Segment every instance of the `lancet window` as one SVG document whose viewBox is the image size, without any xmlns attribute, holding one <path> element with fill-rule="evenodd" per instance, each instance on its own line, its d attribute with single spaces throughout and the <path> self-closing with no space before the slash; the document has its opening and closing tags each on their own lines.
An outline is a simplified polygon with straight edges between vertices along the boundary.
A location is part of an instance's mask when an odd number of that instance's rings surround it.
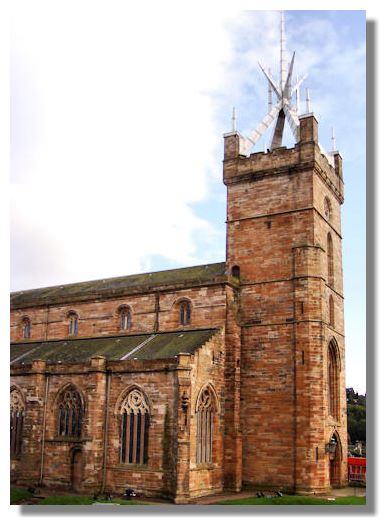
<svg viewBox="0 0 391 530">
<path fill-rule="evenodd" d="M 80 394 L 74 386 L 68 386 L 61 394 L 58 404 L 58 426 L 57 428 L 59 436 L 67 437 L 80 438 L 82 430 L 83 412 L 82 402 Z"/>
<path fill-rule="evenodd" d="M 146 464 L 148 460 L 148 449 L 150 418 L 150 410 L 145 396 L 142 391 L 137 388 L 133 388 L 127 395 L 122 404 L 120 409 L 121 419 L 121 462 L 129 464 Z"/>
<path fill-rule="evenodd" d="M 328 282 L 331 287 L 334 287 L 334 262 L 333 247 L 333 243 L 332 238 L 330 233 L 328 233 L 327 240 L 327 252 L 328 274 Z"/>
<path fill-rule="evenodd" d="M 190 324 L 191 316 L 191 306 L 189 301 L 185 300 L 184 300 L 180 302 L 179 311 L 179 317 L 181 325 L 186 325 Z"/>
<path fill-rule="evenodd" d="M 329 343 L 328 350 L 328 404 L 329 414 L 335 419 L 339 419 L 339 393 L 340 389 L 339 378 L 339 356 L 338 347 L 334 339 Z"/>
<path fill-rule="evenodd" d="M 15 389 L 15 388 L 11 390 L 10 397 L 10 452 L 11 458 L 17 458 L 21 452 L 23 432 L 23 427 L 25 411 L 25 406 L 23 398 L 19 390 Z"/>
<path fill-rule="evenodd" d="M 31 322 L 29 318 L 28 317 L 24 317 L 22 323 L 22 328 L 23 338 L 27 339 L 31 337 Z"/>
<path fill-rule="evenodd" d="M 68 323 L 69 335 L 72 336 L 76 336 L 78 332 L 78 317 L 76 313 L 72 312 L 68 314 Z"/>
<path fill-rule="evenodd" d="M 123 331 L 129 330 L 131 327 L 131 312 L 129 307 L 127 306 L 123 306 L 119 308 L 120 329 Z"/>
</svg>

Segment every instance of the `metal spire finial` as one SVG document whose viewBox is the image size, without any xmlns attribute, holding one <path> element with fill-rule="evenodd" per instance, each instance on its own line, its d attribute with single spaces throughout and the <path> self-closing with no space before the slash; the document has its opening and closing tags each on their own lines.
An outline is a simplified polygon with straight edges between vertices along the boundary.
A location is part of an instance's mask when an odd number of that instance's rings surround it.
<svg viewBox="0 0 391 530">
<path fill-rule="evenodd" d="M 306 113 L 311 113 L 311 106 L 310 93 L 309 88 L 306 88 Z"/>
<path fill-rule="evenodd" d="M 256 143 L 272 123 L 276 120 L 275 128 L 272 137 L 271 148 L 281 147 L 285 120 L 287 120 L 296 141 L 299 141 L 299 124 L 298 113 L 300 105 L 300 98 L 299 87 L 307 76 L 302 77 L 301 79 L 297 78 L 296 84 L 292 87 L 293 69 L 295 57 L 294 52 L 288 66 L 286 46 L 285 17 L 283 10 L 280 13 L 280 79 L 278 83 L 273 79 L 270 68 L 267 72 L 264 67 L 259 63 L 260 68 L 267 80 L 268 84 L 268 113 L 248 137 L 240 138 L 240 153 L 245 155 L 249 154 Z M 292 98 L 293 94 L 296 98 L 296 108 L 292 102 Z M 273 105 L 273 91 L 278 101 Z"/>
<path fill-rule="evenodd" d="M 331 134 L 332 150 L 333 152 L 337 151 L 336 142 L 335 131 L 333 126 L 331 131 L 332 135 Z"/>
<path fill-rule="evenodd" d="M 232 132 L 235 132 L 236 130 L 236 118 L 235 107 L 233 107 L 232 114 Z"/>
<path fill-rule="evenodd" d="M 285 24 L 285 20 L 284 11 L 281 10 L 280 13 L 280 88 L 282 92 L 285 86 L 287 74 L 287 68 L 286 47 L 286 39 Z"/>
</svg>

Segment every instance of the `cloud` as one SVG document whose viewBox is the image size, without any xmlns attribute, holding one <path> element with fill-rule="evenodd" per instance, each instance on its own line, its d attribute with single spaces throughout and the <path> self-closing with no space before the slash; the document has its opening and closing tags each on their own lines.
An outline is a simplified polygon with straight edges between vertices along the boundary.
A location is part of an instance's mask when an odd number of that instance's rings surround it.
<svg viewBox="0 0 391 530">
<path fill-rule="evenodd" d="M 212 181 L 220 171 L 220 160 L 215 157 L 221 137 L 214 129 L 212 101 L 206 92 L 219 81 L 227 40 L 221 17 L 205 19 L 202 12 L 176 12 L 176 19 L 162 9 L 152 17 L 147 9 L 130 10 L 127 3 L 104 4 L 68 3 L 61 7 L 39 2 L 33 6 L 26 3 L 14 12 L 12 38 L 12 225 L 13 289 L 136 272 L 159 257 L 173 264 L 190 264 L 208 260 L 208 250 L 214 259 L 217 233 L 209 221 L 197 215 L 194 205 L 207 197 Z M 26 268 L 42 256 L 41 271 L 22 272 L 21 255 Z"/>
<path fill-rule="evenodd" d="M 296 50 L 294 76 L 308 74 L 307 80 L 303 83 L 301 93 L 301 110 L 305 112 L 305 87 L 310 89 L 312 108 L 320 121 L 320 139 L 326 148 L 330 148 L 331 125 L 336 128 L 338 139 L 343 142 L 338 146 L 353 158 L 360 156 L 361 146 L 359 141 L 349 143 L 344 140 L 350 137 L 353 131 L 364 131 L 361 117 L 364 113 L 365 103 L 365 39 L 358 43 L 347 36 L 351 29 L 348 25 L 349 19 L 333 18 L 333 12 L 319 12 L 313 11 L 309 14 L 286 12 L 287 46 L 289 58 Z M 279 79 L 279 12 L 244 11 L 230 23 L 229 28 L 232 46 L 230 59 L 227 63 L 223 78 L 227 81 L 228 90 L 223 88 L 217 95 L 218 108 L 227 115 L 232 104 L 237 107 L 238 127 L 242 133 L 247 134 L 258 124 L 267 112 L 267 83 L 257 65 L 259 59 L 265 68 L 271 68 L 275 78 Z M 288 134 L 286 140 L 289 146 L 293 144 L 293 138 Z M 271 130 L 264 137 L 268 141 Z"/>
<path fill-rule="evenodd" d="M 160 262 L 178 266 L 224 259 L 224 214 L 221 184 L 222 133 L 230 131 L 232 106 L 237 106 L 238 128 L 246 134 L 263 118 L 267 108 L 267 86 L 257 65 L 259 59 L 278 76 L 279 13 L 275 12 L 221 10 L 181 9 L 160 5 L 154 6 L 153 17 L 147 6 L 131 8 L 128 2 L 68 2 L 64 4 L 38 1 L 14 3 L 12 37 L 12 250 L 13 262 L 35 263 L 38 254 L 43 266 L 30 275 L 19 266 L 13 272 L 13 289 L 138 272 L 147 265 L 160 268 Z M 329 135 L 329 120 L 344 104 L 332 88 L 346 64 L 351 75 L 343 77 L 345 94 L 351 104 L 359 104 L 360 95 L 355 88 L 360 76 L 363 48 L 342 47 L 340 35 L 329 21 L 313 16 L 310 22 L 297 27 L 289 20 L 294 16 L 287 13 L 288 50 L 297 49 L 297 66 L 300 74 L 312 69 L 310 79 L 316 112 L 321 115 Z M 346 120 L 336 123 L 337 134 L 346 130 Z M 327 76 L 321 75 L 325 64 L 331 65 Z"/>
</svg>

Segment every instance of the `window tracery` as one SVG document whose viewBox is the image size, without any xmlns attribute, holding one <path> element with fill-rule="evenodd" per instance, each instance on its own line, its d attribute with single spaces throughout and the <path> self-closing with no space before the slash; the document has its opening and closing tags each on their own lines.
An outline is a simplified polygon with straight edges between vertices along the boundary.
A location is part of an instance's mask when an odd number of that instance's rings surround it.
<svg viewBox="0 0 391 530">
<path fill-rule="evenodd" d="M 145 396 L 142 391 L 137 388 L 133 388 L 127 395 L 123 401 L 120 409 L 121 419 L 121 462 L 132 464 L 146 464 L 148 459 L 148 449 L 150 418 L 150 410 Z"/>
<path fill-rule="evenodd" d="M 11 458 L 15 458 L 19 456 L 21 452 L 23 433 L 23 427 L 25 411 L 25 406 L 23 398 L 19 390 L 15 389 L 11 389 L 10 398 L 10 450 Z"/>
<path fill-rule="evenodd" d="M 208 386 L 202 390 L 198 400 L 196 413 L 197 423 L 196 457 L 196 461 L 200 464 L 207 463 L 211 463 L 213 459 L 213 429 L 214 417 L 216 410 L 215 398 L 211 388 Z"/>
<path fill-rule="evenodd" d="M 75 387 L 69 386 L 63 392 L 58 404 L 58 436 L 79 438 L 81 436 L 82 428 L 83 413 L 81 396 Z"/>
</svg>

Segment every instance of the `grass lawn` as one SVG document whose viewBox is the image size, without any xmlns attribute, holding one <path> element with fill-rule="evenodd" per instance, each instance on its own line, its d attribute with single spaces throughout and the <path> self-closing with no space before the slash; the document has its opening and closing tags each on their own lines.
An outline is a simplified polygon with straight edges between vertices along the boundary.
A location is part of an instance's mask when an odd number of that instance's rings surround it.
<svg viewBox="0 0 391 530">
<path fill-rule="evenodd" d="M 27 489 L 19 487 L 12 487 L 10 491 L 10 504 L 13 504 L 19 501 L 27 499 L 31 497 L 33 495 Z"/>
<path fill-rule="evenodd" d="M 335 500 L 330 501 L 326 499 L 317 497 L 301 496 L 287 495 L 282 497 L 264 498 L 257 498 L 255 497 L 242 499 L 221 501 L 214 504 L 225 505 L 366 505 L 366 497 L 357 497 L 353 496 L 347 497 L 336 497 Z"/>
<path fill-rule="evenodd" d="M 91 505 L 97 502 L 107 504 L 135 505 L 147 505 L 152 503 L 135 500 L 131 500 L 129 501 L 121 499 L 114 499 L 110 502 L 111 501 L 98 501 L 94 500 L 91 496 L 73 495 L 53 495 L 46 498 L 39 502 L 39 505 Z"/>
<path fill-rule="evenodd" d="M 82 495 L 53 495 L 41 500 L 37 505 L 91 505 L 96 502 L 108 504 L 133 505 L 145 505 L 154 504 L 154 503 L 138 500 L 113 499 L 112 501 L 95 501 L 92 496 Z M 20 501 L 29 499 L 34 495 L 27 490 L 27 489 L 19 487 L 11 487 L 10 494 L 10 504 L 15 504 Z"/>
</svg>

